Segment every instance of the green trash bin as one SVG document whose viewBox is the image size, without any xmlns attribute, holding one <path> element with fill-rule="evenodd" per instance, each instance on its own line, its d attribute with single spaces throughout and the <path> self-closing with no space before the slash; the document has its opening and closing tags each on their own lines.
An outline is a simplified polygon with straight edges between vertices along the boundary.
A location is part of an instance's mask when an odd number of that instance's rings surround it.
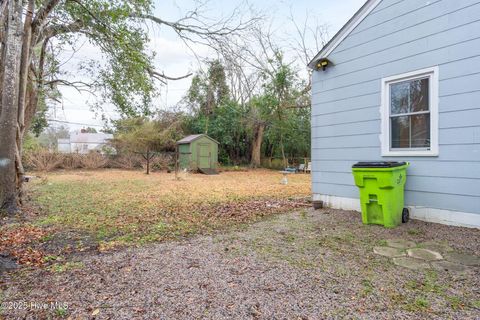
<svg viewBox="0 0 480 320">
<path fill-rule="evenodd" d="M 364 224 L 377 224 L 382 225 L 388 228 L 393 228 L 404 222 L 408 222 L 408 209 L 404 209 L 404 188 L 406 181 L 406 170 L 409 165 L 409 162 L 358 162 L 352 166 L 352 170 L 356 186 L 359 188 L 362 214 L 362 220 Z"/>
</svg>

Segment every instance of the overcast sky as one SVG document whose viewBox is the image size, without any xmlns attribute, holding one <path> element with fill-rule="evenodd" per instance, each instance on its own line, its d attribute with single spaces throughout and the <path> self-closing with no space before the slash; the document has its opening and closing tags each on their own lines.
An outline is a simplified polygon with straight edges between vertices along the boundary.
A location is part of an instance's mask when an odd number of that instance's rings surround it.
<svg viewBox="0 0 480 320">
<path fill-rule="evenodd" d="M 329 38 L 333 36 L 365 2 L 365 0 L 257 0 L 252 0 L 248 3 L 272 19 L 272 28 L 279 38 L 287 38 L 295 35 L 295 29 L 289 18 L 291 14 L 298 23 L 303 23 L 308 15 L 313 24 L 315 20 L 328 25 Z M 149 31 L 151 38 L 151 49 L 156 52 L 156 59 L 155 64 L 158 69 L 163 71 L 168 75 L 177 76 L 192 72 L 199 68 L 198 61 L 192 53 L 175 35 L 166 28 L 150 27 Z M 62 104 L 51 110 L 50 118 L 70 123 L 69 127 L 74 130 L 84 127 L 88 124 L 100 130 L 103 125 L 101 118 L 90 110 L 89 106 L 95 101 L 95 97 L 85 93 L 79 93 L 73 88 L 60 88 L 63 96 Z M 183 16 L 186 12 L 195 8 L 194 0 L 156 0 L 155 14 L 167 20 L 175 20 Z M 184 95 L 190 84 L 190 79 L 178 81 L 171 81 L 162 88 L 160 96 L 155 101 L 155 105 L 160 108 L 165 109 L 175 105 Z M 75 70 L 76 66 L 83 61 L 90 59 L 100 59 L 99 51 L 86 42 L 79 41 L 78 45 L 80 49 L 73 55 L 67 52 L 63 58 L 65 71 Z M 203 14 L 213 18 L 228 15 L 243 1 L 210 0 Z M 206 58 L 212 54 L 207 48 L 196 46 L 195 51 L 198 56 Z M 106 117 L 117 118 L 113 106 L 104 106 Z"/>
</svg>

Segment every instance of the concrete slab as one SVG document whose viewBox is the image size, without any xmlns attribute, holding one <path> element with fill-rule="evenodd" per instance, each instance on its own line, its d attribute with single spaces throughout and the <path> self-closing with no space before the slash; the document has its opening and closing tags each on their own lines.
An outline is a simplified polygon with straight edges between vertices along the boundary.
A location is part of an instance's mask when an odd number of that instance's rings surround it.
<svg viewBox="0 0 480 320">
<path fill-rule="evenodd" d="M 466 271 L 470 268 L 469 267 L 459 264 L 447 261 L 435 261 L 431 263 L 431 264 L 434 269 L 439 271 L 454 272 L 462 272 Z"/>
<path fill-rule="evenodd" d="M 395 257 L 399 257 L 406 256 L 406 255 L 405 251 L 401 249 L 388 247 L 380 246 L 378 247 L 374 247 L 373 250 L 376 254 L 391 258 Z"/>
<path fill-rule="evenodd" d="M 416 243 L 415 242 L 402 239 L 388 239 L 386 240 L 387 246 L 395 248 L 404 249 L 406 249 L 416 247 Z"/>
<path fill-rule="evenodd" d="M 480 266 L 480 257 L 475 255 L 463 253 L 453 252 L 449 252 L 451 253 L 446 254 L 446 260 L 450 261 L 451 262 L 461 264 L 467 266 Z"/>
<path fill-rule="evenodd" d="M 429 250 L 430 249 L 416 248 L 411 248 L 413 249 L 408 249 L 407 252 L 408 256 L 409 256 L 413 258 L 420 259 L 426 261 L 431 261 L 442 260 L 443 258 L 441 254 L 435 251 Z"/>
<path fill-rule="evenodd" d="M 431 269 L 430 265 L 426 261 L 409 257 L 396 257 L 398 258 L 393 258 L 393 263 L 396 265 L 407 268 L 413 270 L 420 270 Z"/>
</svg>

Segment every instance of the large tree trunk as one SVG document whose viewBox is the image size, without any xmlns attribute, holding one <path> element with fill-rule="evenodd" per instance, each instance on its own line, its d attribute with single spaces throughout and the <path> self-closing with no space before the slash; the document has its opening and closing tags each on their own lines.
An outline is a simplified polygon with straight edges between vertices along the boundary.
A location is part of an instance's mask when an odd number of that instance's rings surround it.
<svg viewBox="0 0 480 320">
<path fill-rule="evenodd" d="M 19 86 L 18 101 L 17 135 L 16 136 L 16 170 L 18 198 L 21 204 L 23 196 L 23 185 L 25 173 L 22 160 L 23 148 L 23 139 L 25 131 L 25 113 L 27 97 L 27 89 L 29 78 L 29 72 L 32 50 L 32 26 L 34 6 L 35 0 L 29 0 L 28 3 L 24 26 L 23 40 L 20 64 Z"/>
<path fill-rule="evenodd" d="M 22 47 L 22 0 L 10 0 L 8 4 L 7 28 L 5 34 L 5 44 L 1 49 L 6 51 L 3 55 L 2 65 L 4 65 L 3 76 L 3 83 L 1 95 L 1 101 L 2 105 L 0 117 L 0 207 L 10 213 L 14 213 L 18 211 L 18 202 L 16 180 L 16 168 L 17 146 L 16 142 L 17 132 L 18 108 L 19 87 L 20 59 Z"/>
<path fill-rule="evenodd" d="M 251 164 L 252 167 L 257 168 L 255 167 L 260 167 L 261 163 L 261 149 L 265 127 L 265 123 L 257 123 L 254 130 L 254 137 L 252 145 Z"/>
</svg>

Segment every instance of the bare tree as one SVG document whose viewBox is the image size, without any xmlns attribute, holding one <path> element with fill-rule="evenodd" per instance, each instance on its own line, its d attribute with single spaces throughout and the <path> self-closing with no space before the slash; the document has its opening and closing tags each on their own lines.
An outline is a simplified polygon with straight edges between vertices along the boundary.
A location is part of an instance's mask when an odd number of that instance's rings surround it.
<svg viewBox="0 0 480 320">
<path fill-rule="evenodd" d="M 291 15 L 291 23 L 296 35 L 285 40 L 279 39 L 272 30 L 271 25 L 258 24 L 250 28 L 248 35 L 242 38 L 235 37 L 227 42 L 222 42 L 217 49 L 229 71 L 229 75 L 232 91 L 238 102 L 245 104 L 252 101 L 255 96 L 261 95 L 263 89 L 268 82 L 275 82 L 278 75 L 279 68 L 283 65 L 288 67 L 300 64 L 305 66 L 325 43 L 327 27 L 316 22 L 312 28 L 308 16 L 300 26 Z M 284 109 L 310 107 L 310 101 L 307 97 L 311 88 L 311 74 L 307 73 L 308 79 L 297 98 L 293 102 L 284 89 L 279 87 L 275 94 L 279 103 L 266 116 L 265 111 L 257 110 L 258 104 L 250 104 L 250 123 L 253 133 L 251 156 L 251 166 L 256 167 L 260 166 L 262 146 L 265 131 L 269 125 L 269 120 L 274 116 L 282 120 Z M 283 137 L 280 136 L 280 149 L 286 165 L 286 159 L 283 143 Z M 289 47 L 294 54 L 287 59 L 282 52 Z"/>
</svg>

